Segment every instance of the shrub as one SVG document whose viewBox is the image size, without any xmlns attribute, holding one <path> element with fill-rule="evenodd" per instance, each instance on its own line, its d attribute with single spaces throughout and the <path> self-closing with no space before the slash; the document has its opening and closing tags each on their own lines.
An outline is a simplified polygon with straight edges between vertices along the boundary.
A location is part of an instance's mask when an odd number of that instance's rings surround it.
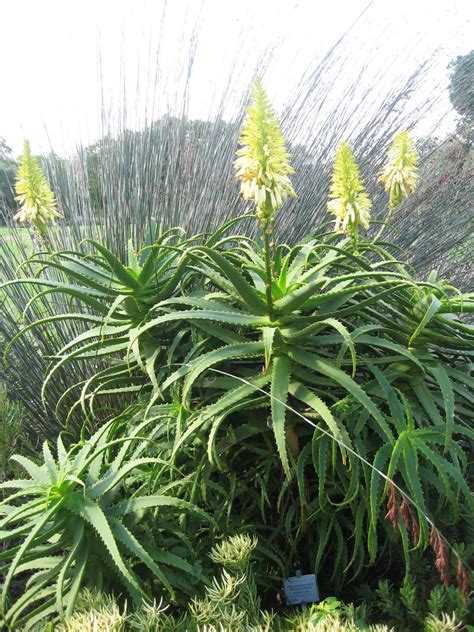
<svg viewBox="0 0 474 632">
<path fill-rule="evenodd" d="M 41 288 L 40 292 L 33 296 L 25 308 L 23 318 L 27 315 L 36 301 L 47 295 L 60 295 L 68 299 L 69 311 L 38 319 L 22 328 L 6 347 L 5 357 L 13 344 L 26 332 L 43 325 L 53 326 L 57 322 L 73 322 L 81 332 L 56 352 L 48 369 L 41 392 L 44 405 L 49 384 L 59 378 L 61 367 L 72 361 L 89 363 L 95 367 L 104 359 L 117 357 L 112 366 L 108 365 L 67 389 L 56 401 L 56 414 L 60 414 L 64 400 L 74 401 L 70 414 L 80 404 L 87 415 L 85 402 L 89 401 L 92 407 L 97 395 L 105 392 L 108 396 L 139 393 L 145 381 L 140 368 L 148 372 L 148 380 L 156 381 L 152 367 L 167 354 L 179 325 L 172 323 L 157 346 L 156 338 L 149 337 L 149 344 L 145 343 L 145 362 L 135 350 L 120 362 L 118 354 L 127 352 L 128 345 L 138 327 L 147 321 L 156 303 L 167 299 L 183 287 L 192 270 L 187 260 L 187 248 L 195 242 L 203 241 L 211 247 L 225 230 L 236 224 L 234 220 L 208 238 L 199 235 L 189 239 L 184 238 L 180 229 L 169 230 L 163 234 L 156 234 L 156 226 L 152 226 L 143 248 L 138 255 L 129 243 L 128 260 L 125 265 L 111 252 L 97 242 L 88 240 L 93 252 L 68 252 L 39 253 L 26 262 L 31 269 L 38 267 L 42 275 L 8 281 L 3 287 L 13 289 L 30 285 Z"/>
<path fill-rule="evenodd" d="M 43 462 L 40 466 L 23 456 L 17 455 L 13 457 L 29 476 L 25 479 L 2 482 L 1 489 L 15 489 L 0 505 L 1 525 L 0 539 L 7 545 L 0 555 L 3 564 L 2 571 L 6 575 L 2 590 L 2 604 L 4 625 L 17 628 L 27 622 L 29 626 L 51 613 L 72 614 L 78 593 L 82 585 L 111 590 L 119 586 L 129 594 L 134 603 L 150 602 L 157 584 L 173 597 L 175 588 L 185 592 L 200 578 L 199 570 L 173 551 L 179 549 L 180 532 L 178 528 L 169 529 L 169 512 L 195 511 L 206 519 L 205 514 L 189 503 L 169 495 L 149 493 L 151 478 L 161 459 L 144 455 L 151 439 L 157 440 L 152 430 L 153 416 L 130 430 L 123 436 L 124 421 L 132 412 L 128 411 L 123 417 L 103 425 L 89 440 L 78 443 L 66 450 L 60 436 L 57 441 L 57 454 L 55 459 L 46 441 L 43 446 Z M 24 586 L 20 595 L 13 589 L 16 579 Z"/>
<path fill-rule="evenodd" d="M 324 569 L 327 585 L 337 591 L 379 560 L 397 566 L 401 541 L 407 576 L 410 569 L 410 549 L 423 550 L 431 543 L 443 583 L 450 583 L 449 550 L 444 528 L 457 540 L 465 539 L 465 518 L 473 511 L 473 500 L 466 482 L 472 441 L 469 363 L 472 353 L 474 332 L 458 313 L 474 310 L 473 295 L 463 295 L 431 274 L 425 282 L 415 280 L 394 245 L 365 237 L 360 228 L 368 226 L 370 206 L 353 154 L 346 143 L 338 152 L 329 207 L 344 234 L 320 233 L 294 246 L 274 242 L 277 213 L 286 196 L 294 194 L 289 177 L 291 170 L 279 126 L 258 84 L 236 164 L 244 198 L 254 200 L 259 233 L 257 241 L 231 232 L 237 219 L 214 234 L 171 242 L 166 234 L 136 254 L 132 249 L 126 263 L 96 241 L 94 254 L 59 252 L 29 261 L 39 269 L 36 276 L 10 282 L 6 288 L 34 285 L 71 296 L 81 308 L 62 317 L 93 324 L 58 350 L 51 360 L 42 393 L 59 370 L 79 360 L 90 363 L 92 376 L 76 385 L 82 390 L 72 405 L 72 411 L 81 406 L 89 424 L 99 412 L 98 396 L 124 393 L 140 394 L 147 406 L 139 415 L 168 436 L 162 470 L 183 498 L 212 512 L 222 533 L 246 529 L 260 536 L 259 554 L 288 574 L 298 563 L 313 572 Z M 392 211 L 416 182 L 411 144 L 407 171 L 389 179 L 384 171 Z M 48 316 L 28 325 L 10 344 L 16 344 L 33 327 L 53 327 L 57 318 Z M 459 550 L 454 550 L 461 587 L 468 592 L 468 578 Z M 397 166 L 394 146 L 388 171 Z M 70 280 L 50 278 L 51 269 Z M 402 182 L 411 186 L 392 190 Z M 97 368 L 97 357 L 107 364 Z M 263 581 L 272 583 L 271 571 Z"/>
</svg>

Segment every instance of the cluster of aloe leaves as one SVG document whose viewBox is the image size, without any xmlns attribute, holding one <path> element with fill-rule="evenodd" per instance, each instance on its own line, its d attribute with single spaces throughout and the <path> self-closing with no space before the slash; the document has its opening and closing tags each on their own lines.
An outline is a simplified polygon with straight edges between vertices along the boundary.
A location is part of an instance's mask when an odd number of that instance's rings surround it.
<svg viewBox="0 0 474 632">
<path fill-rule="evenodd" d="M 370 204 L 348 145 L 335 172 L 340 199 L 331 207 L 349 236 L 320 232 L 297 244 L 273 243 L 276 211 L 293 191 L 288 175 L 292 172 L 278 126 L 259 83 L 237 163 L 244 198 L 254 201 L 260 231 L 256 239 L 234 232 L 238 217 L 211 234 L 188 235 L 180 228 L 161 234 L 152 225 L 148 241 L 137 251 L 130 245 L 125 263 L 99 242 L 87 240 L 76 251 L 38 252 L 26 262 L 29 275 L 3 284 L 7 293 L 18 285 L 38 288 L 23 312 L 27 320 L 33 303 L 49 297 L 67 297 L 67 311 L 27 322 L 7 346 L 5 356 L 19 339 L 40 327 L 47 330 L 63 319 L 83 329 L 50 357 L 41 393 L 45 404 L 60 370 L 87 366 L 87 378 L 78 380 L 53 402 L 58 417 L 74 435 L 82 427 L 81 440 L 66 451 L 58 439 L 56 461 L 45 442 L 43 466 L 18 457 L 31 479 L 4 483 L 3 487 L 20 489 L 0 504 L 4 567 L 3 610 L 7 625 L 34 621 L 51 612 L 71 613 L 78 589 L 108 564 L 135 602 L 150 601 L 155 589 L 187 591 L 200 574 L 184 557 L 171 553 L 175 540 L 197 542 L 197 527 L 184 516 L 160 526 L 164 508 L 186 509 L 199 516 L 199 531 L 210 513 L 218 534 L 246 531 L 259 536 L 259 554 L 286 575 L 295 564 L 311 572 L 324 570 L 326 585 L 337 589 L 365 573 L 366 568 L 403 550 L 406 572 L 410 567 L 410 549 L 425 549 L 435 527 L 466 543 L 474 504 L 467 481 L 471 473 L 473 380 L 469 372 L 474 350 L 474 330 L 464 316 L 474 310 L 474 295 L 461 294 L 431 273 L 425 281 L 415 280 L 396 246 L 358 234 L 360 225 L 368 225 Z M 116 415 L 125 396 L 138 410 L 101 426 L 110 412 L 111 397 L 117 397 Z M 15 576 L 31 572 L 22 595 L 10 603 L 10 589 Z M 404 494 L 405 514 L 396 504 L 396 494 Z M 98 425 L 89 441 L 83 438 Z M 390 519 L 386 520 L 388 494 Z"/>
<path fill-rule="evenodd" d="M 152 489 L 151 482 L 162 460 L 150 455 L 150 441 L 160 443 L 162 439 L 153 415 L 129 428 L 136 413 L 136 407 L 126 411 L 119 417 L 105 424 L 88 439 L 66 449 L 60 435 L 57 440 L 55 457 L 46 441 L 43 445 L 43 463 L 39 465 L 24 456 L 13 457 L 29 476 L 25 479 L 8 480 L 0 485 L 2 490 L 16 489 L 0 506 L 1 569 L 5 576 L 2 588 L 2 624 L 13 629 L 29 629 L 42 619 L 53 614 L 68 616 L 73 612 L 79 590 L 85 586 L 100 590 L 124 589 L 136 605 L 153 601 L 157 581 L 173 597 L 176 591 L 192 594 L 194 585 L 201 579 L 201 568 L 188 562 L 183 547 L 184 536 L 176 523 L 176 517 L 184 511 L 210 523 L 212 519 L 192 504 L 170 495 L 155 484 Z M 149 537 L 150 522 L 142 519 L 145 512 L 153 522 L 153 536 Z M 18 582 L 24 586 L 18 595 Z M 140 575 L 135 571 L 137 565 L 141 566 Z M 191 545 L 186 554 L 191 558 Z"/>
<path fill-rule="evenodd" d="M 273 254 L 272 312 L 265 302 L 265 263 L 260 243 L 238 235 L 226 235 L 233 224 L 215 233 L 188 240 L 169 233 L 130 257 L 127 267 L 98 243 L 94 255 L 81 252 L 36 256 L 30 264 L 40 264 L 41 274 L 23 281 L 72 295 L 83 307 L 76 317 L 91 325 L 52 358 L 44 384 L 44 395 L 57 367 L 80 360 L 90 362 L 90 379 L 77 385 L 71 414 L 82 413 L 92 424 L 102 394 L 130 392 L 143 399 L 145 420 L 156 402 L 174 407 L 174 459 L 199 442 L 202 464 L 194 473 L 191 501 L 200 496 L 198 483 L 215 476 L 214 471 L 246 472 L 259 492 L 252 502 L 241 497 L 253 525 L 261 519 L 267 541 L 277 543 L 280 537 L 290 538 L 294 555 L 303 541 L 309 546 L 311 563 L 318 569 L 326 556 L 333 557 L 332 576 L 338 585 L 361 573 L 366 563 L 376 561 L 381 530 L 392 528 L 384 519 L 387 486 L 376 470 L 381 470 L 413 498 L 421 534 L 416 546 L 426 546 L 430 529 L 425 517 L 451 524 L 473 512 L 473 502 L 466 481 L 471 443 L 472 381 L 467 368 L 473 351 L 473 328 L 455 313 L 473 310 L 472 296 L 463 296 L 431 275 L 426 282 L 415 281 L 386 245 L 361 241 L 356 255 L 347 241 L 333 234 L 321 234 L 295 246 L 277 245 Z M 48 318 L 26 326 L 19 335 L 36 326 L 48 327 Z M 63 281 L 51 280 L 50 267 L 66 275 Z M 169 427 L 168 412 L 153 423 Z M 227 490 L 229 507 L 240 492 Z M 107 363 L 103 369 L 93 372 L 98 357 Z M 268 529 L 276 513 L 281 519 L 276 527 Z M 254 481 L 260 458 L 265 468 Z M 311 523 L 318 526 L 317 534 L 308 535 Z M 406 532 L 402 539 L 407 552 L 410 541 Z"/>
</svg>

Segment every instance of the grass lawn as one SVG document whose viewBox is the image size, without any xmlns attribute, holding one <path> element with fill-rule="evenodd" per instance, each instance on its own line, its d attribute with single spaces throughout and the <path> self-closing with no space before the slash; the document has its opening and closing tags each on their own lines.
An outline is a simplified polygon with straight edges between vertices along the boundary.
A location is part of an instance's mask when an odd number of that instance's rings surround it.
<svg viewBox="0 0 474 632">
<path fill-rule="evenodd" d="M 19 227 L 15 230 L 7 226 L 0 226 L 0 246 L 2 250 L 5 248 L 12 251 L 13 253 L 17 254 L 19 249 L 17 242 L 18 237 L 20 237 L 24 244 L 28 249 L 30 248 L 31 240 L 28 227 Z M 17 236 L 14 234 L 17 233 Z"/>
<path fill-rule="evenodd" d="M 8 238 L 11 236 L 12 230 L 10 227 L 6 226 L 0 226 L 0 235 L 4 238 Z M 26 227 L 19 227 L 17 230 L 28 235 L 28 228 Z"/>
</svg>

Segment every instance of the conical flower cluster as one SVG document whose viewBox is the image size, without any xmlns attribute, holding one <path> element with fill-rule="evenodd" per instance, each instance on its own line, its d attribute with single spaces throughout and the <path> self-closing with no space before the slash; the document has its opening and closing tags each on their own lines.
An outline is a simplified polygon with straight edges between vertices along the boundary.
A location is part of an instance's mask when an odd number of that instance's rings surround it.
<svg viewBox="0 0 474 632">
<path fill-rule="evenodd" d="M 276 209 L 280 207 L 288 196 L 297 197 L 288 175 L 294 172 L 289 163 L 290 156 L 286 150 L 285 143 L 279 124 L 259 79 L 256 79 L 251 102 L 241 131 L 240 140 L 241 147 L 237 153 L 238 157 L 234 164 L 236 169 L 236 176 L 241 182 L 241 192 L 244 199 L 254 201 L 257 212 L 257 216 L 262 223 L 268 223 L 274 216 Z"/>
<path fill-rule="evenodd" d="M 348 143 L 340 142 L 336 155 L 330 192 L 330 200 L 328 204 L 328 212 L 336 216 L 335 229 L 338 232 L 345 232 L 350 233 L 360 225 L 366 229 L 369 227 L 371 201 L 365 191 L 356 161 Z"/>
<path fill-rule="evenodd" d="M 51 190 L 38 162 L 36 158 L 32 156 L 29 142 L 25 140 L 23 153 L 20 159 L 20 163 L 16 180 L 16 191 L 17 195 L 16 199 L 20 205 L 20 211 L 15 215 L 14 219 L 20 222 L 24 222 L 28 221 L 41 230 L 49 221 L 53 221 L 60 217 L 56 207 L 56 202 L 54 194 Z"/>
<path fill-rule="evenodd" d="M 248 536 L 247 534 L 237 534 L 217 544 L 212 550 L 210 556 L 214 563 L 223 565 L 227 570 L 236 570 L 245 571 L 253 551 L 258 543 L 257 538 Z"/>
<path fill-rule="evenodd" d="M 388 162 L 381 171 L 379 180 L 385 184 L 385 191 L 389 192 L 390 199 L 389 202 L 391 209 L 395 208 L 401 201 L 415 190 L 418 177 L 417 170 L 418 158 L 414 141 L 406 130 L 396 136 L 388 152 Z"/>
</svg>

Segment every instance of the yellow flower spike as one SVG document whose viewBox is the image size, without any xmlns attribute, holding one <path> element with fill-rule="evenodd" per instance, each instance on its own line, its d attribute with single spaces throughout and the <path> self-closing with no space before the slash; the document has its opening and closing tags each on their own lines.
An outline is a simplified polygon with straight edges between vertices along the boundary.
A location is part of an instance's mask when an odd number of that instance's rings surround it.
<svg viewBox="0 0 474 632">
<path fill-rule="evenodd" d="M 335 232 L 344 232 L 353 236 L 357 233 L 357 229 L 359 225 L 366 229 L 369 227 L 371 201 L 364 188 L 356 161 L 348 143 L 341 142 L 336 153 L 330 193 L 330 200 L 327 206 L 328 212 L 335 215 Z"/>
<path fill-rule="evenodd" d="M 394 209 L 402 200 L 415 191 L 418 176 L 417 172 L 418 156 L 416 151 L 415 142 L 407 130 L 395 136 L 392 144 L 388 152 L 388 162 L 381 171 L 379 179 L 385 186 L 385 191 L 389 193 L 390 198 L 389 203 L 391 209 Z"/>
<path fill-rule="evenodd" d="M 49 187 L 47 180 L 42 171 L 37 159 L 32 156 L 29 142 L 25 139 L 23 153 L 21 157 L 15 185 L 17 196 L 15 199 L 20 203 L 20 210 L 13 218 L 20 222 L 30 221 L 41 233 L 49 221 L 53 221 L 61 216 L 56 207 L 56 202 L 54 194 Z"/>
<path fill-rule="evenodd" d="M 256 79 L 251 101 L 241 132 L 239 141 L 242 146 L 237 152 L 237 158 L 234 163 L 237 179 L 241 181 L 241 192 L 244 200 L 253 200 L 255 204 L 258 218 L 263 224 L 267 224 L 273 220 L 275 212 L 283 203 L 288 196 L 297 197 L 288 175 L 294 172 L 289 163 L 289 154 L 286 150 L 285 143 L 278 120 L 271 106 L 263 88 L 260 79 Z"/>
</svg>

